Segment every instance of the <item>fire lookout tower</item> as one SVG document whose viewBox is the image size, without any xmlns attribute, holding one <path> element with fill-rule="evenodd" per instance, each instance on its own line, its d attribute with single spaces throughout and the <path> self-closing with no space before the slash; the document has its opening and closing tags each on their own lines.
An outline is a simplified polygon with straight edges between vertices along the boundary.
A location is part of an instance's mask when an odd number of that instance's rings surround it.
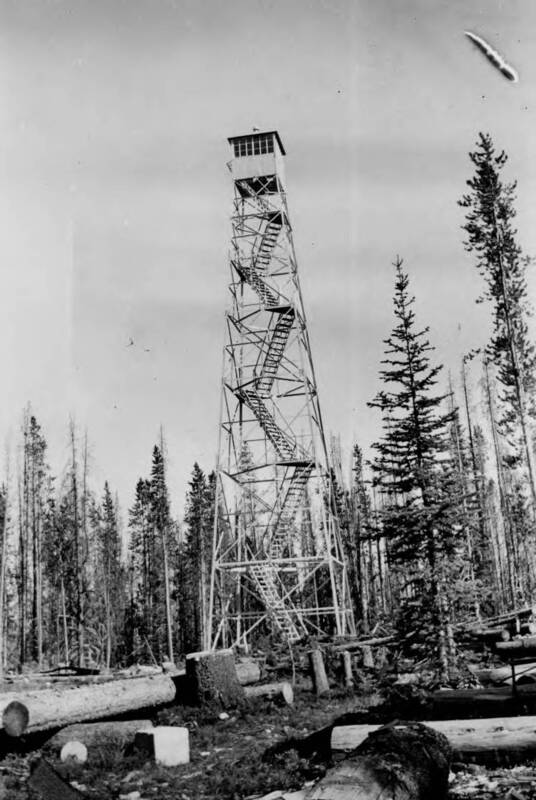
<svg viewBox="0 0 536 800">
<path fill-rule="evenodd" d="M 353 623 L 344 558 L 336 515 L 318 396 L 286 200 L 283 144 L 276 130 L 229 138 L 233 158 L 228 164 L 234 185 L 230 263 L 230 302 L 226 320 L 214 534 L 213 565 L 208 646 L 248 645 L 255 633 L 275 633 L 292 642 L 307 635 L 352 633 Z"/>
</svg>

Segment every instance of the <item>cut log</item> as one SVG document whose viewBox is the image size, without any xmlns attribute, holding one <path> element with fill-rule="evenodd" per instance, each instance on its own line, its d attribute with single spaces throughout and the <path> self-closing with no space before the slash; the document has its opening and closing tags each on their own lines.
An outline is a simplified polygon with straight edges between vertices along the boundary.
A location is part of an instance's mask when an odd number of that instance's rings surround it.
<svg viewBox="0 0 536 800">
<path fill-rule="evenodd" d="M 368 647 L 383 646 L 389 644 L 394 644 L 401 640 L 392 635 L 387 636 L 358 640 L 348 641 L 343 644 L 334 645 L 334 650 L 358 650 L 364 647 Z"/>
<path fill-rule="evenodd" d="M 371 732 L 365 739 L 344 761 L 329 771 L 324 778 L 306 794 L 307 800 L 375 800 L 381 797 L 392 800 L 443 800 L 447 797 L 451 750 L 449 743 L 443 735 L 420 723 L 410 722 L 396 722 Z"/>
<path fill-rule="evenodd" d="M 510 665 L 491 669 L 481 669 L 475 668 L 472 671 L 476 678 L 484 685 L 497 684 L 512 685 L 512 674 Z M 516 683 L 519 685 L 536 683 L 536 662 L 532 662 L 516 666 Z"/>
<path fill-rule="evenodd" d="M 67 726 L 50 738 L 45 745 L 45 749 L 53 751 L 61 751 L 65 744 L 74 741 L 78 741 L 85 745 L 88 750 L 88 757 L 90 761 L 95 752 L 113 748 L 118 751 L 123 751 L 134 742 L 136 732 L 149 730 L 153 728 L 151 720 L 137 720 L 109 721 L 71 725 Z"/>
<path fill-rule="evenodd" d="M 239 682 L 235 662 L 233 650 L 221 650 L 219 651 L 203 651 L 195 653 L 191 653 L 186 656 L 186 673 L 191 690 L 197 703 L 201 705 L 219 705 L 225 708 L 240 706 L 244 701 L 244 690 Z"/>
<path fill-rule="evenodd" d="M 60 761 L 65 762 L 74 761 L 75 763 L 82 764 L 86 763 L 88 759 L 88 751 L 86 746 L 80 741 L 73 740 L 68 742 L 61 748 L 60 755 Z"/>
<path fill-rule="evenodd" d="M 330 689 L 325 669 L 322 652 L 319 648 L 315 648 L 308 653 L 313 686 L 313 690 L 317 696 L 329 693 Z"/>
<path fill-rule="evenodd" d="M 472 630 L 469 635 L 472 637 L 490 644 L 501 641 L 509 641 L 511 638 L 511 634 L 506 628 L 490 628 L 486 629 Z"/>
<path fill-rule="evenodd" d="M 239 683 L 243 686 L 254 684 L 260 681 L 261 671 L 259 663 L 251 658 L 242 658 L 236 662 L 236 671 Z"/>
<path fill-rule="evenodd" d="M 29 778 L 27 784 L 38 796 L 44 800 L 82 800 L 87 797 L 75 789 L 59 775 L 45 759 L 41 758 L 35 765 L 32 770 Z"/>
<path fill-rule="evenodd" d="M 517 717 L 465 720 L 451 720 L 425 721 L 426 726 L 446 736 L 454 752 L 454 760 L 463 762 L 510 763 L 536 756 L 536 715 L 527 717 Z M 378 730 L 380 726 L 364 725 L 334 726 L 331 736 L 331 751 L 350 751 L 359 746 L 371 732 Z"/>
<path fill-rule="evenodd" d="M 291 684 L 287 682 L 280 682 L 254 686 L 250 686 L 244 687 L 244 692 L 246 699 L 253 699 L 261 697 L 282 702 L 288 705 L 292 705 L 294 699 L 293 690 Z"/>
<path fill-rule="evenodd" d="M 515 716 L 520 713 L 521 708 L 525 714 L 536 714 L 536 685 L 522 685 L 517 687 L 517 696 L 513 695 L 511 686 L 493 687 L 478 689 L 442 690 L 432 693 L 430 715 L 435 719 L 461 719 L 469 717 L 502 717 Z"/>
<path fill-rule="evenodd" d="M 85 721 L 101 719 L 140 709 L 157 707 L 172 702 L 175 698 L 176 692 L 174 684 L 170 677 L 161 674 L 147 677 L 111 681 L 105 684 L 72 688 L 62 688 L 58 687 L 27 692 L 5 693 L 0 696 L 0 710 L 2 717 L 2 726 L 8 735 L 17 737 L 25 733 L 31 733 Z"/>
<path fill-rule="evenodd" d="M 517 658 L 532 657 L 536 658 L 536 636 L 527 636 L 522 638 L 506 642 L 497 642 L 495 645 L 495 650 L 500 657 L 504 659 Z"/>
</svg>

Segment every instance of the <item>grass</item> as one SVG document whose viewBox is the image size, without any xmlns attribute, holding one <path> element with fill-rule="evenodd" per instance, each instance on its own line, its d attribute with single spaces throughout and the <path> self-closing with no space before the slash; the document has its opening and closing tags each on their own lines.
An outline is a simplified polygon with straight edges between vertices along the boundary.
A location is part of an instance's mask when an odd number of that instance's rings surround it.
<svg viewBox="0 0 536 800">
<path fill-rule="evenodd" d="M 107 747 L 92 754 L 91 763 L 81 766 L 52 763 L 64 776 L 84 787 L 82 791 L 95 800 L 116 800 L 119 795 L 138 790 L 142 798 L 164 800 L 207 800 L 214 797 L 223 800 L 241 800 L 262 795 L 277 789 L 294 790 L 323 775 L 326 766 L 299 756 L 294 749 L 274 755 L 270 760 L 262 760 L 266 751 L 290 739 L 301 738 L 326 725 L 337 715 L 356 709 L 357 699 L 342 692 L 327 699 L 315 699 L 309 692 L 298 693 L 294 708 L 279 708 L 265 701 L 257 701 L 221 720 L 215 711 L 202 711 L 194 708 L 174 707 L 160 712 L 154 720 L 157 724 L 187 726 L 190 731 L 191 763 L 172 768 L 165 768 L 146 761 L 137 753 L 123 754 L 119 748 Z"/>
</svg>

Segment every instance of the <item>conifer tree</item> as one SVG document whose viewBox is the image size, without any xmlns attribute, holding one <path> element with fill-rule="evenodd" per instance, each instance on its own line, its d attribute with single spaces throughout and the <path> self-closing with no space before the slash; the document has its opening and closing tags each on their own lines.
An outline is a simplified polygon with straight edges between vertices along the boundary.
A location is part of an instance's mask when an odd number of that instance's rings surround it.
<svg viewBox="0 0 536 800">
<path fill-rule="evenodd" d="M 121 544 L 117 510 L 109 488 L 108 482 L 105 482 L 101 505 L 97 510 L 96 575 L 96 585 L 98 589 L 98 595 L 101 599 L 102 617 L 105 634 L 105 646 L 104 663 L 107 668 L 117 663 L 120 645 L 120 635 L 122 624 L 124 603 L 123 598 L 123 570 L 121 562 Z"/>
<path fill-rule="evenodd" d="M 149 480 L 140 478 L 137 483 L 135 501 L 129 513 L 130 545 L 132 577 L 131 582 L 133 595 L 131 607 L 133 635 L 136 645 L 136 651 L 133 655 L 139 657 L 148 650 L 147 657 L 151 658 L 155 646 L 158 610 L 158 590 L 160 558 L 155 539 L 151 515 L 151 485 Z"/>
<path fill-rule="evenodd" d="M 165 471 L 163 436 L 161 436 L 160 447 L 154 446 L 150 485 L 150 517 L 154 531 L 155 547 L 159 552 L 159 560 L 161 567 L 161 573 L 158 577 L 157 584 L 158 601 L 160 606 L 159 610 L 165 632 L 161 629 L 160 651 L 163 647 L 163 639 L 165 638 L 167 648 L 166 657 L 173 660 L 174 650 L 172 620 L 169 552 L 171 541 L 172 525 Z"/>
<path fill-rule="evenodd" d="M 185 521 L 186 525 L 186 541 L 182 550 L 180 566 L 181 606 L 181 627 L 183 631 L 183 646 L 186 652 L 203 647 L 207 633 L 208 610 L 208 601 L 210 590 L 211 564 L 215 489 L 215 476 L 212 472 L 208 480 L 199 465 L 195 463 L 193 469 L 186 501 Z"/>
<path fill-rule="evenodd" d="M 442 668 L 446 671 L 445 641 L 448 618 L 447 565 L 455 554 L 459 536 L 458 509 L 448 442 L 448 427 L 453 418 L 452 413 L 443 410 L 446 395 L 434 393 L 442 366 L 432 366 L 430 355 L 434 351 L 427 337 L 429 329 L 417 329 L 413 307 L 414 299 L 409 292 L 409 278 L 402 268 L 402 259 L 395 261 L 394 327 L 391 334 L 385 341 L 385 356 L 380 374 L 384 387 L 369 405 L 382 411 L 384 437 L 373 446 L 377 454 L 374 464 L 375 482 L 384 500 L 381 514 L 383 534 L 388 541 L 391 563 L 402 566 L 407 579 L 402 598 L 404 611 L 411 608 L 416 612 L 413 619 L 421 626 L 429 613 L 438 645 Z"/>
<path fill-rule="evenodd" d="M 526 280 L 527 261 L 516 239 L 517 232 L 514 227 L 516 182 L 506 183 L 502 181 L 502 171 L 508 159 L 504 152 L 497 153 L 490 135 L 480 133 L 476 148 L 469 155 L 475 170 L 472 178 L 466 182 L 470 190 L 458 203 L 466 210 L 466 220 L 463 228 L 467 234 L 465 249 L 475 256 L 476 266 L 484 281 L 484 293 L 476 302 L 489 301 L 492 307 L 493 331 L 487 347 L 487 358 L 494 364 L 497 378 L 501 387 L 499 416 L 498 421 L 500 432 L 510 447 L 503 455 L 506 465 L 513 468 L 524 465 L 533 506 L 536 510 L 536 474 L 531 426 L 536 414 L 536 352 L 528 337 L 527 316 L 530 311 Z"/>
</svg>

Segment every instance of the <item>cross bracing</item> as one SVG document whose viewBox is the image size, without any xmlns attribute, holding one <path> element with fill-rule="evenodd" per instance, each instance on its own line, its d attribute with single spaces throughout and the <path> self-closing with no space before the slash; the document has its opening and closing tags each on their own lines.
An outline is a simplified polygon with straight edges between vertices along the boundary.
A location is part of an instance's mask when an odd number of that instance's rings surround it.
<svg viewBox="0 0 536 800">
<path fill-rule="evenodd" d="M 211 599 L 211 622 L 207 646 L 242 644 L 248 646 L 256 635 L 272 634 L 293 642 L 307 635 L 352 633 L 353 627 L 346 573 L 328 469 L 325 440 L 285 192 L 282 143 L 276 132 L 258 135 L 272 138 L 269 151 L 262 153 L 254 134 L 234 140 L 235 158 L 229 163 L 234 189 L 230 259 L 231 274 L 225 336 Z"/>
</svg>

